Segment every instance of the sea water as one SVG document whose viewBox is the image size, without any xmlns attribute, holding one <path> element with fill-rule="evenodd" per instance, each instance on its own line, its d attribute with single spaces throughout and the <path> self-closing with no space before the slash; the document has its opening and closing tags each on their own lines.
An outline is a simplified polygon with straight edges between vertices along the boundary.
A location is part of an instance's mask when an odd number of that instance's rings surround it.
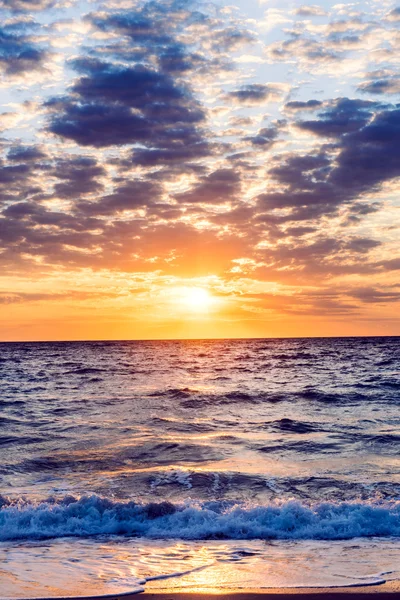
<svg viewBox="0 0 400 600">
<path fill-rule="evenodd" d="M 400 378 L 400 338 L 339 338 L 325 339 L 38 343 L 0 343 L 0 597 L 14 598 L 119 593 L 144 590 L 220 590 L 248 588 L 372 585 L 400 578 Z"/>
</svg>

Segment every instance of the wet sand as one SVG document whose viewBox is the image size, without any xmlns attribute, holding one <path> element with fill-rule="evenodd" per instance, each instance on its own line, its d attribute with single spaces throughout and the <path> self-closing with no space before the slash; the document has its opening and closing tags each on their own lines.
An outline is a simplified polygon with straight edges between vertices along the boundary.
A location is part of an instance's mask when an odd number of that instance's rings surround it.
<svg viewBox="0 0 400 600">
<path fill-rule="evenodd" d="M 374 600 L 386 600 L 389 595 L 392 600 L 400 600 L 400 580 L 379 585 L 360 586 L 337 588 L 281 588 L 237 590 L 216 590 L 200 592 L 169 592 L 167 591 L 159 593 L 145 592 L 139 595 L 145 600 L 205 600 L 210 597 L 223 596 L 223 600 L 294 600 L 299 596 L 312 596 L 313 600 L 322 600 L 326 598 L 329 600 L 348 600 L 349 595 L 351 595 L 351 600 L 365 600 L 366 596 L 374 595 Z"/>
<path fill-rule="evenodd" d="M 374 600 L 396 600 L 400 600 L 400 580 L 379 585 L 345 587 L 339 588 L 286 588 L 222 590 L 214 589 L 201 592 L 183 592 L 177 591 L 147 592 L 112 594 L 97 596 L 89 596 L 85 595 L 73 597 L 69 596 L 50 598 L 36 598 L 35 600 L 118 600 L 122 598 L 126 600 L 171 600 L 206 600 L 211 597 L 222 596 L 224 600 L 295 600 L 300 596 L 312 597 L 312 600 L 349 600 L 349 594 L 352 600 L 365 600 L 372 595 Z M 2 596 L 0 591 L 0 600 L 11 600 Z"/>
</svg>

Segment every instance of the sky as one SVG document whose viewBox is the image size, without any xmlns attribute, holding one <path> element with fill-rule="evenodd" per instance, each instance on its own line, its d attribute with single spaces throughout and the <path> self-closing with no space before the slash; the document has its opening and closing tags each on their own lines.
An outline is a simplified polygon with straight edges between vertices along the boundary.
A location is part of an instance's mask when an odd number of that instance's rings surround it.
<svg viewBox="0 0 400 600">
<path fill-rule="evenodd" d="M 400 219 L 399 208 L 400 144 L 400 6 L 388 0 L 335 3 L 327 0 L 313 4 L 283 0 L 192 1 L 188 0 L 93 0 L 0 0 L 0 340 L 137 339 L 400 335 Z"/>
</svg>

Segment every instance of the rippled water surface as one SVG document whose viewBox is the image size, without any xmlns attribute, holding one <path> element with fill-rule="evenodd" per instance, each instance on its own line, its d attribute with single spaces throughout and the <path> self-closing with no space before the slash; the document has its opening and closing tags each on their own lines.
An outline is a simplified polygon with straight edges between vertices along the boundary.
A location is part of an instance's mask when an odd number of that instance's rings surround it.
<svg viewBox="0 0 400 600">
<path fill-rule="evenodd" d="M 194 549 L 201 539 L 211 553 L 210 539 L 259 544 L 279 540 L 348 540 L 374 537 L 395 545 L 400 537 L 400 409 L 400 338 L 344 338 L 332 339 L 50 343 L 0 344 L 0 548 L 11 556 L 15 543 L 26 548 L 41 541 L 38 548 L 60 548 L 60 540 L 72 535 L 68 543 L 93 544 L 99 536 L 122 536 L 123 543 L 158 543 L 162 540 L 185 540 Z M 10 571 L 0 571 L 0 576 L 9 582 Z M 162 563 L 157 568 L 162 575 Z"/>
</svg>

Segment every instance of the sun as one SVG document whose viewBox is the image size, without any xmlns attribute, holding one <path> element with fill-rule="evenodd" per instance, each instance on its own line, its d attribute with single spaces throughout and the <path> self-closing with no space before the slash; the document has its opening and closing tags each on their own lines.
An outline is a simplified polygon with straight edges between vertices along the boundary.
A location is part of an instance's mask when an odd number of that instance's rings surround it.
<svg viewBox="0 0 400 600">
<path fill-rule="evenodd" d="M 183 305 L 193 311 L 199 312 L 203 312 L 207 311 L 213 302 L 213 298 L 207 289 L 199 287 L 187 287 L 182 289 L 181 294 L 181 301 Z"/>
</svg>

